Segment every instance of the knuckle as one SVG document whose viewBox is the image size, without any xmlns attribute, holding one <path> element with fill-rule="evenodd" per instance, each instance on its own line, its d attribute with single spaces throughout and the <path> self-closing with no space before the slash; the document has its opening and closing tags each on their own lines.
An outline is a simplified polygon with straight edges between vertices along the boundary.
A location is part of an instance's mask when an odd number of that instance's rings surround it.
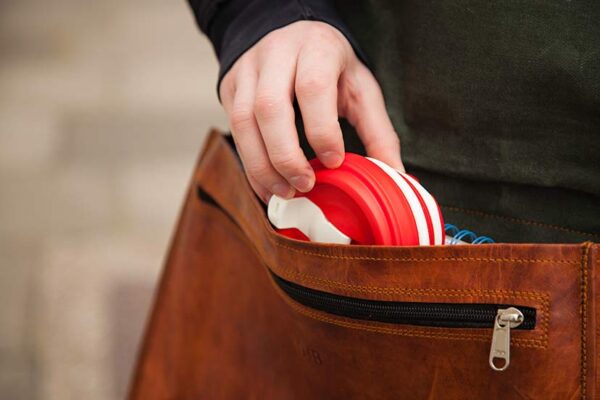
<svg viewBox="0 0 600 400">
<path fill-rule="evenodd" d="M 311 145 L 314 141 L 314 145 L 322 147 L 337 147 L 339 140 L 338 136 L 336 132 L 340 124 L 334 123 L 329 123 L 331 124 L 310 127 L 306 127 L 306 132 L 311 141 Z"/>
<path fill-rule="evenodd" d="M 292 153 L 288 152 L 283 152 L 279 153 L 275 153 L 271 155 L 271 161 L 276 169 L 280 171 L 287 171 L 289 172 L 294 170 L 299 169 L 300 162 L 299 158 Z"/>
<path fill-rule="evenodd" d="M 330 26 L 323 23 L 319 23 L 315 24 L 312 24 L 310 31 L 311 34 L 315 36 L 322 41 L 326 41 L 337 40 L 337 36 L 335 34 L 334 28 L 330 27 Z"/>
<path fill-rule="evenodd" d="M 311 72 L 307 73 L 297 81 L 295 89 L 297 94 L 304 97 L 310 97 L 318 95 L 331 86 L 333 80 L 329 78 L 323 74 L 316 72 Z"/>
<path fill-rule="evenodd" d="M 280 114 L 283 110 L 284 100 L 272 95 L 268 94 L 259 94 L 256 98 L 254 108 L 254 112 L 257 117 L 264 119 L 271 119 L 276 116 Z"/>
<path fill-rule="evenodd" d="M 236 132 L 239 132 L 244 130 L 253 122 L 254 116 L 251 108 L 243 107 L 234 107 L 230 115 L 230 121 L 232 129 Z"/>
<path fill-rule="evenodd" d="M 324 49 L 326 48 L 329 52 L 334 51 L 334 52 L 345 53 L 350 45 L 341 32 L 329 25 L 322 23 L 318 23 L 313 26 L 311 32 L 311 40 L 315 40 L 315 43 L 320 43 Z"/>
<path fill-rule="evenodd" d="M 360 91 L 357 87 L 351 86 L 353 87 L 349 87 L 346 94 L 347 100 L 350 104 L 355 104 L 353 105 L 361 106 L 365 104 L 365 97 L 364 92 Z"/>
<path fill-rule="evenodd" d="M 272 31 L 261 39 L 258 43 L 259 47 L 262 52 L 270 52 L 277 51 L 278 47 L 280 47 L 281 42 L 277 31 Z"/>
<path fill-rule="evenodd" d="M 249 163 L 246 167 L 246 173 L 257 181 L 261 183 L 265 183 L 269 178 L 272 174 L 272 169 L 268 162 L 255 162 Z"/>
</svg>

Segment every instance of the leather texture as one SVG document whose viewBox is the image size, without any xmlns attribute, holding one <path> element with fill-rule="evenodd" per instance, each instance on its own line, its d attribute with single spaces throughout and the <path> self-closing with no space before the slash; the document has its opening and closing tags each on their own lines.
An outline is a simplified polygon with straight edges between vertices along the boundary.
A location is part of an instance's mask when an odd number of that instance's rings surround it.
<svg viewBox="0 0 600 400">
<path fill-rule="evenodd" d="M 501 244 L 473 246 L 398 247 L 331 245 L 296 241 L 277 235 L 267 221 L 263 207 L 253 194 L 235 154 L 221 134 L 213 130 L 201 156 L 182 210 L 145 336 L 131 388 L 130 399 L 595 399 L 599 379 L 597 322 L 599 318 L 600 280 L 597 271 L 600 246 L 592 243 L 572 244 Z M 291 300 L 274 284 L 268 270 L 286 280 L 321 291 L 358 298 L 395 301 L 517 304 L 537 308 L 537 325 L 532 331 L 512 330 L 511 365 L 505 372 L 494 372 L 487 363 L 493 329 L 432 328 L 353 320 L 310 309 Z M 211 196 L 220 208 L 200 200 L 197 195 L 198 186 Z"/>
</svg>

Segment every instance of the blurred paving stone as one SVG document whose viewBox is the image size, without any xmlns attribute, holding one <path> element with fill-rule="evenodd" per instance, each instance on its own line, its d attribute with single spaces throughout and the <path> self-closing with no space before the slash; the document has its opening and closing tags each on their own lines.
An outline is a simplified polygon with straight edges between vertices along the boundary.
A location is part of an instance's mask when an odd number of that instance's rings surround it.
<svg viewBox="0 0 600 400">
<path fill-rule="evenodd" d="M 0 242 L 1 263 L 5 266 L 11 266 L 11 268 L 0 268 L 0 348 L 3 352 L 11 348 L 24 349 L 27 345 L 28 331 L 31 327 L 30 323 L 32 315 L 32 299 L 29 291 L 32 287 L 34 268 L 39 262 L 37 243 L 5 239 Z"/>
<path fill-rule="evenodd" d="M 115 399 L 115 392 L 120 390 L 114 380 L 114 349 L 116 339 L 113 335 L 127 331 L 127 336 L 138 338 L 126 348 L 119 347 L 122 365 L 131 365 L 137 352 L 137 341 L 141 335 L 155 281 L 158 275 L 166 247 L 164 241 L 151 234 L 143 236 L 138 233 L 112 233 L 57 237 L 46 241 L 42 270 L 36 277 L 40 295 L 45 300 L 39 304 L 39 316 L 36 340 L 36 350 L 40 358 L 40 372 L 44 378 L 41 384 L 41 392 L 46 400 L 81 399 Z M 122 310 L 137 314 L 129 318 L 122 316 L 115 318 L 115 291 L 132 283 L 146 291 L 131 298 L 121 297 Z M 115 327 L 114 323 L 127 321 L 126 326 Z"/>
<path fill-rule="evenodd" d="M 113 213 L 116 209 L 112 201 L 113 197 L 110 177 L 104 172 L 82 166 L 75 168 L 70 168 L 22 176 L 18 175 L 3 178 L 1 182 L 2 188 L 0 195 L 0 237 L 35 238 L 67 232 L 93 231 L 108 227 L 118 221 Z"/>
<path fill-rule="evenodd" d="M 173 160 L 156 162 L 151 164 L 137 164 L 125 168 L 119 176 L 116 189 L 118 194 L 117 203 L 120 207 L 120 213 L 123 217 L 122 222 L 130 229 L 153 229 L 168 234 L 161 237 L 167 242 L 185 195 L 191 176 L 194 163 L 193 159 L 181 161 Z M 172 207 L 175 203 L 178 207 Z"/>
<path fill-rule="evenodd" d="M 117 1 L 83 2 L 76 0 L 54 0 L 51 5 L 32 0 L 3 0 L 0 7 L 0 399 L 75 399 L 98 400 L 123 398 L 152 293 L 195 158 L 209 126 L 226 126 L 226 120 L 217 99 L 215 86 L 218 67 L 210 44 L 199 34 L 185 1 L 147 0 L 142 4 Z"/>
<path fill-rule="evenodd" d="M 22 46 L 12 45 L 16 49 L 8 52 L 10 56 L 0 59 L 0 95 L 16 100 L 65 106 L 77 109 L 95 107 L 112 107 L 119 110 L 151 108 L 158 110 L 178 110 L 200 104 L 211 105 L 211 111 L 219 113 L 218 104 L 215 100 L 217 67 L 211 46 L 197 31 L 192 17 L 185 3 L 157 3 L 152 6 L 140 7 L 136 4 L 120 3 L 106 7 L 95 3 L 59 2 L 57 7 L 47 7 L 42 15 L 31 6 L 33 2 L 24 2 L 24 6 L 0 18 L 1 23 L 10 25 L 2 29 L 8 35 L 17 32 Z M 24 31 L 22 24 L 28 24 L 28 29 Z M 23 20 L 24 14 L 30 14 L 27 19 Z M 43 48 L 43 58 L 39 55 Z"/>
<path fill-rule="evenodd" d="M 124 399 L 130 386 L 130 382 L 140 349 L 139 344 L 141 332 L 145 327 L 149 317 L 148 311 L 154 297 L 154 285 L 151 280 L 143 281 L 136 279 L 117 281 L 112 287 L 111 304 L 111 329 L 110 338 L 112 339 L 110 360 L 114 392 L 114 398 Z M 132 349 L 138 350 L 132 354 Z"/>
<path fill-rule="evenodd" d="M 7 175 L 32 171 L 52 167 L 56 151 L 60 143 L 60 134 L 58 128 L 58 122 L 55 114 L 44 109 L 30 109 L 19 106 L 0 106 L 0 174 Z"/>
<path fill-rule="evenodd" d="M 29 400 L 37 398 L 36 387 L 37 389 L 37 380 L 32 372 L 35 367 L 33 357 L 24 355 L 22 351 L 15 351 L 0 349 L 0 371 L 3 371 L 0 375 L 0 393 L 3 399 L 18 400 Z"/>
<path fill-rule="evenodd" d="M 36 375 L 33 350 L 35 321 L 35 311 L 33 306 L 36 299 L 32 290 L 36 265 L 38 265 L 40 256 L 37 243 L 22 241 L 17 241 L 4 238 L 0 243 L 0 398 L 17 400 L 34 398 Z"/>
<path fill-rule="evenodd" d="M 158 161 L 171 159 L 193 162 L 201 147 L 206 133 L 211 125 L 219 122 L 217 117 L 213 123 L 209 114 L 197 115 L 195 111 L 191 110 L 185 113 L 170 114 L 154 113 L 134 114 L 98 112 L 74 115 L 65 122 L 63 133 L 63 145 L 60 151 L 60 159 L 65 163 L 85 165 L 90 164 L 97 167 L 110 166 L 145 162 L 150 166 Z"/>
</svg>

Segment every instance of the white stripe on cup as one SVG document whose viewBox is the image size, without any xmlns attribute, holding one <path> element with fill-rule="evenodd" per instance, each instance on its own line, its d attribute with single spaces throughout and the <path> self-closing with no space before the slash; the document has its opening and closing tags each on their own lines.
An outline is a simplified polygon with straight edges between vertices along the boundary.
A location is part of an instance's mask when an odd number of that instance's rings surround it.
<svg viewBox="0 0 600 400">
<path fill-rule="evenodd" d="M 415 193 L 408 183 L 401 178 L 396 170 L 381 161 L 369 157 L 365 157 L 370 161 L 382 169 L 385 173 L 391 177 L 398 186 L 408 202 L 415 220 L 417 228 L 419 241 L 419 245 L 430 245 L 429 231 L 424 212 L 420 203 Z"/>
</svg>

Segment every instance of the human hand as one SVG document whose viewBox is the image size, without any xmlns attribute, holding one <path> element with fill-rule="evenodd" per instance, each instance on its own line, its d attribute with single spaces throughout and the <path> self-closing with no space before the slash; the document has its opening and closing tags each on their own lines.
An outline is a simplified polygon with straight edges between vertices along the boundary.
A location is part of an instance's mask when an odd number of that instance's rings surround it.
<svg viewBox="0 0 600 400">
<path fill-rule="evenodd" d="M 335 28 L 326 23 L 313 21 L 299 21 L 269 33 L 239 58 L 223 78 L 220 87 L 220 96 L 229 119 L 230 127 L 249 181 L 255 192 L 266 202 L 272 193 L 288 199 L 297 191 L 306 192 L 314 187 L 314 173 L 300 147 L 296 128 L 293 101 L 295 96 L 299 104 L 307 139 L 320 161 L 328 168 L 337 168 L 344 160 L 344 144 L 338 116 L 343 116 L 355 127 L 368 155 L 403 171 L 404 167 L 400 159 L 400 143 L 386 111 L 382 92 L 374 77 L 357 57 L 347 39 Z"/>
</svg>

